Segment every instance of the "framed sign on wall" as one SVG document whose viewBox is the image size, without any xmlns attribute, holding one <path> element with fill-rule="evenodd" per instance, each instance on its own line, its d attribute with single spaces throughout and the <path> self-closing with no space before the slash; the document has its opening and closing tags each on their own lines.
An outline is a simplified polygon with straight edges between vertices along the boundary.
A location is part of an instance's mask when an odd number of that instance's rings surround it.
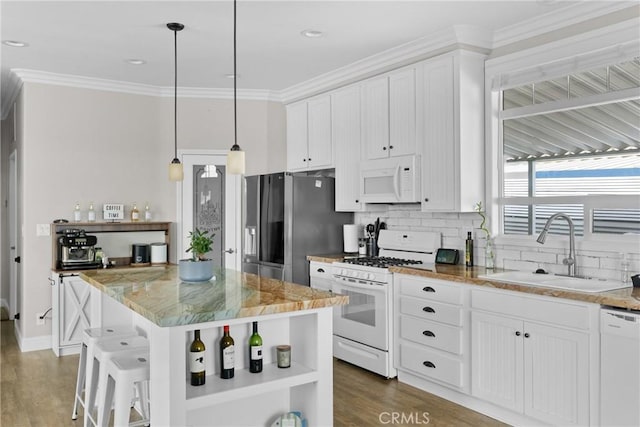
<svg viewBox="0 0 640 427">
<path fill-rule="evenodd" d="M 118 221 L 124 219 L 124 204 L 116 204 L 110 203 L 103 205 L 103 219 L 106 221 Z"/>
</svg>

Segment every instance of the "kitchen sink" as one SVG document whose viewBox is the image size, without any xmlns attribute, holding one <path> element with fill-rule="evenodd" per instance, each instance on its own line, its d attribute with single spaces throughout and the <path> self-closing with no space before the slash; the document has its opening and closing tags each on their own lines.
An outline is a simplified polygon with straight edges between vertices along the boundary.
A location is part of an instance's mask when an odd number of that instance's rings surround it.
<svg viewBox="0 0 640 427">
<path fill-rule="evenodd" d="M 521 271 L 509 271 L 497 273 L 478 275 L 479 278 L 509 283 L 569 290 L 591 293 L 603 292 L 631 287 L 631 284 L 627 284 L 617 281 L 585 277 L 574 277 L 552 274 L 545 274 Z"/>
</svg>

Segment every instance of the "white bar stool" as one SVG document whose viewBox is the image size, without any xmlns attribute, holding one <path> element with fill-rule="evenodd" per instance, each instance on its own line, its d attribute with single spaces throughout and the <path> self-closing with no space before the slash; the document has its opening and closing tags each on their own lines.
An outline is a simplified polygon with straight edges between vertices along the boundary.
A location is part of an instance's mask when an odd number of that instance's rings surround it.
<svg viewBox="0 0 640 427">
<path fill-rule="evenodd" d="M 86 391 L 91 385 L 87 383 L 87 378 L 86 373 L 91 372 L 94 356 L 94 346 L 100 340 L 111 338 L 136 336 L 139 335 L 135 329 L 129 326 L 121 325 L 123 326 L 113 326 L 97 328 L 91 328 L 83 330 L 83 338 L 81 347 L 77 375 L 74 405 L 72 415 L 73 420 L 77 419 L 78 406 L 81 405 L 85 409 Z M 82 393 L 85 392 L 84 399 Z"/>
<path fill-rule="evenodd" d="M 103 402 L 107 379 L 107 374 L 106 367 L 109 361 L 115 357 L 142 351 L 149 352 L 149 344 L 147 339 L 141 336 L 132 336 L 134 337 L 111 338 L 98 341 L 94 347 L 94 356 L 91 371 L 87 371 L 87 384 L 91 385 L 86 387 L 85 396 L 84 427 L 90 427 L 90 421 L 93 425 L 97 425 L 96 419 L 92 417 L 96 402 Z"/>
<path fill-rule="evenodd" d="M 150 413 L 148 390 L 148 383 L 150 374 L 149 367 L 149 352 L 130 352 L 125 355 L 118 355 L 106 363 L 107 378 L 104 396 L 104 400 L 100 403 L 98 411 L 98 427 L 105 427 L 109 424 L 111 408 L 114 404 L 114 427 L 120 427 L 136 425 L 149 425 Z M 140 397 L 140 404 L 143 420 L 129 423 L 134 386 L 137 390 Z"/>
</svg>

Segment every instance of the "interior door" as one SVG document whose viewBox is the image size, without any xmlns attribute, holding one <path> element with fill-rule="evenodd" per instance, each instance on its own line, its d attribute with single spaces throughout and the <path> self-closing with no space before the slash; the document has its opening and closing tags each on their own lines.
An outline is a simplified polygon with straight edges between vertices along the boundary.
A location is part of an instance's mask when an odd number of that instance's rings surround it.
<svg viewBox="0 0 640 427">
<path fill-rule="evenodd" d="M 181 184 L 180 189 L 178 212 L 178 259 L 190 258 L 190 254 L 185 252 L 189 245 L 188 233 L 196 228 L 202 231 L 209 231 L 215 233 L 213 248 L 206 256 L 214 260 L 214 264 L 218 267 L 240 270 L 240 250 L 241 176 L 226 174 L 226 152 L 201 151 L 203 152 L 180 152 L 184 170 L 184 179 Z"/>
<path fill-rule="evenodd" d="M 9 300 L 9 318 L 13 320 L 18 312 L 19 302 L 18 275 L 19 271 L 17 261 L 19 256 L 18 227 L 17 217 L 18 213 L 17 206 L 17 197 L 18 187 L 17 183 L 18 171 L 17 151 L 14 150 L 9 157 L 9 241 L 10 245 L 9 258 L 10 281 Z"/>
</svg>

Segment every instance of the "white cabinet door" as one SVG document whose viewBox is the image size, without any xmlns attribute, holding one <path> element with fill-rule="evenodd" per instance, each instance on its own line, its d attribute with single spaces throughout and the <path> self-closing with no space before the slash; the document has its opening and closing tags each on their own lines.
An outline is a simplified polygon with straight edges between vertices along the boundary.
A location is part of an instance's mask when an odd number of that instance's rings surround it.
<svg viewBox="0 0 640 427">
<path fill-rule="evenodd" d="M 360 87 L 355 85 L 336 91 L 331 95 L 332 129 L 332 134 L 335 150 L 335 211 L 361 211 L 365 204 L 360 202 L 359 174 L 360 170 L 360 140 L 361 136 L 360 115 Z"/>
<path fill-rule="evenodd" d="M 100 326 L 101 320 L 101 311 L 99 299 L 92 295 L 91 286 L 83 280 L 75 276 L 64 276 L 57 279 L 53 296 L 58 300 L 57 308 L 59 313 L 54 314 L 54 319 L 57 319 L 57 323 L 52 326 L 58 328 L 57 335 L 57 342 L 52 343 L 55 354 L 63 353 L 64 348 L 73 347 L 78 347 L 82 340 L 83 331 L 88 328 Z"/>
<path fill-rule="evenodd" d="M 362 147 L 363 149 L 362 158 L 368 160 L 384 158 L 388 157 L 389 135 L 389 85 L 387 76 L 365 81 L 362 86 L 362 96 L 361 100 L 362 112 Z"/>
<path fill-rule="evenodd" d="M 524 413 L 532 417 L 557 425 L 589 425 L 589 349 L 588 334 L 527 322 L 524 331 L 524 403 Z"/>
<path fill-rule="evenodd" d="M 493 315 L 485 313 L 472 312 L 471 316 L 472 324 L 471 340 L 472 344 L 472 395 L 518 412 L 522 412 L 524 407 L 523 386 L 523 322 L 520 320 Z"/>
<path fill-rule="evenodd" d="M 308 162 L 308 136 L 307 132 L 308 128 L 307 123 L 307 102 L 301 102 L 286 106 L 287 114 L 287 169 L 291 171 L 296 170 L 302 170 L 307 168 Z"/>
<path fill-rule="evenodd" d="M 454 82 L 453 57 L 447 57 L 441 60 L 431 61 L 424 64 L 420 72 L 421 86 L 422 112 L 421 116 L 423 141 L 423 165 L 422 172 L 423 210 L 443 210 L 452 209 L 456 206 L 454 200 L 457 186 L 458 166 L 455 161 L 457 148 L 455 143 L 454 126 Z"/>
<path fill-rule="evenodd" d="M 307 166 L 311 169 L 316 169 L 329 168 L 333 166 L 331 128 L 331 100 L 329 95 L 312 99 L 307 103 L 308 135 L 308 151 Z"/>
<path fill-rule="evenodd" d="M 422 175 L 422 211 L 472 212 L 475 204 L 483 198 L 484 192 L 484 112 L 483 108 L 484 86 L 484 55 L 460 51 L 452 54 L 447 54 L 424 62 L 418 70 L 417 135 L 423 160 Z"/>
<path fill-rule="evenodd" d="M 416 97 L 415 70 L 413 67 L 389 74 L 389 156 L 397 156 L 416 154 Z"/>
</svg>

